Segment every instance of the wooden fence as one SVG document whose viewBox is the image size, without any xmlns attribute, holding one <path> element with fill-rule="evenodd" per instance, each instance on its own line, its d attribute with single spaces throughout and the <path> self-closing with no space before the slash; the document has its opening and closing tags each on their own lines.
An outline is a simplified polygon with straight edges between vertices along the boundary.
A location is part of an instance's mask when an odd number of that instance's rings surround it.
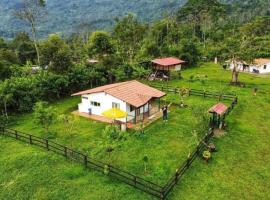
<svg viewBox="0 0 270 200">
<path fill-rule="evenodd" d="M 162 193 L 163 187 L 144 179 L 132 174 L 128 172 L 117 168 L 109 164 L 104 163 L 94 159 L 82 153 L 69 148 L 63 145 L 32 135 L 24 133 L 11 129 L 1 127 L 0 135 L 1 134 L 32 145 L 38 146 L 47 150 L 61 155 L 67 158 L 84 165 L 86 169 L 87 168 L 95 170 L 104 173 L 104 169 L 107 168 L 109 173 L 107 175 L 115 178 L 120 181 L 125 183 L 138 189 L 154 196 L 158 198 L 162 198 Z"/>
<path fill-rule="evenodd" d="M 187 160 L 182 164 L 180 166 L 176 171 L 171 177 L 167 183 L 163 188 L 163 192 L 164 200 L 168 196 L 174 187 L 180 180 L 183 175 L 187 170 L 190 166 L 197 156 L 201 155 L 201 153 L 205 147 L 205 144 L 207 144 L 214 134 L 214 129 L 215 125 L 210 121 L 210 127 L 208 131 L 204 137 L 199 143 L 193 152 Z M 219 120 L 225 120 L 225 119 L 231 112 L 234 108 L 238 102 L 237 98 L 236 96 L 232 96 L 235 98 L 232 98 L 233 100 L 227 110 L 224 114 L 222 119 Z"/>
<path fill-rule="evenodd" d="M 161 186 L 137 176 L 131 173 L 115 167 L 109 164 L 104 163 L 95 159 L 91 158 L 85 154 L 69 148 L 63 145 L 33 135 L 20 132 L 16 130 L 10 129 L 4 127 L 0 127 L 0 134 L 9 137 L 13 138 L 32 145 L 38 146 L 47 150 L 61 155 L 67 158 L 84 165 L 88 169 L 92 169 L 107 175 L 116 179 L 131 186 L 149 194 L 157 198 L 162 200 L 166 199 L 174 187 L 181 179 L 184 174 L 189 168 L 197 156 L 201 155 L 201 153 L 205 147 L 205 143 L 208 143 L 213 135 L 213 128 L 214 127 L 210 126 L 209 130 L 203 138 L 199 143 L 195 149 L 186 160 L 180 166 L 165 185 L 166 186 Z M 232 102 L 230 106 L 224 115 L 223 121 L 227 117 L 234 108 L 237 103 L 237 99 L 236 95 L 222 95 L 222 97 L 218 96 L 214 93 L 207 92 L 199 90 L 189 90 L 189 95 L 195 95 L 207 97 L 219 97 L 223 99 L 232 100 Z M 179 89 L 170 87 L 166 87 L 161 86 L 163 91 L 174 92 L 176 93 L 180 91 Z M 105 167 L 108 171 L 108 173 L 105 173 Z M 158 88 L 157 86 L 153 86 Z"/>
<path fill-rule="evenodd" d="M 224 100 L 228 100 L 233 101 L 238 98 L 237 97 L 236 94 L 226 94 L 214 92 L 210 92 L 210 91 L 194 89 L 186 88 L 188 95 L 201 96 L 207 98 L 205 97 L 212 98 L 217 98 L 220 100 L 218 101 Z M 154 87 L 163 91 L 167 92 L 176 93 L 174 94 L 180 93 L 182 89 L 177 87 L 166 84 L 149 83 L 150 86 Z"/>
</svg>

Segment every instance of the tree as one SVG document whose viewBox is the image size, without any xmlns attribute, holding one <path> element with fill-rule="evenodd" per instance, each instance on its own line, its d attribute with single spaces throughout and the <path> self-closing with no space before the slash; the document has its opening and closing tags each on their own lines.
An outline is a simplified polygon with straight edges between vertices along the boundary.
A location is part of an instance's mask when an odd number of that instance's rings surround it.
<svg viewBox="0 0 270 200">
<path fill-rule="evenodd" d="M 2 101 L 4 108 L 4 113 L 6 118 L 8 119 L 8 105 L 12 100 L 13 102 L 13 94 L 9 92 L 8 87 L 9 89 L 9 85 L 7 81 L 4 82 L 4 83 L 0 85 L 0 100 Z"/>
<path fill-rule="evenodd" d="M 193 66 L 196 65 L 200 58 L 201 54 L 195 42 L 196 41 L 187 40 L 183 40 L 180 45 L 180 54 L 182 59 L 186 61 L 189 66 Z"/>
<path fill-rule="evenodd" d="M 110 36 L 107 32 L 103 31 L 95 31 L 97 32 L 93 32 L 89 38 L 88 47 L 88 53 L 90 57 L 95 56 L 96 56 L 100 59 L 102 59 L 106 56 L 111 54 L 114 53 L 115 49 L 114 45 Z"/>
<path fill-rule="evenodd" d="M 225 9 L 223 4 L 219 3 L 219 1 L 217 0 L 188 0 L 186 4 L 182 7 L 179 10 L 177 14 L 177 18 L 179 22 L 186 22 L 190 23 L 193 27 L 194 35 L 199 35 L 201 39 L 205 40 L 205 31 L 210 28 L 212 23 L 216 23 L 219 18 L 225 13 Z"/>
<path fill-rule="evenodd" d="M 44 128 L 46 134 L 50 133 L 49 132 L 49 129 L 50 127 L 53 123 L 55 119 L 55 113 L 52 107 L 48 106 L 48 103 L 46 102 L 38 102 L 35 104 L 34 111 L 34 116 L 35 122 L 43 128 Z"/>
<path fill-rule="evenodd" d="M 60 74 L 66 73 L 71 67 L 72 66 L 71 57 L 71 51 L 69 47 L 66 43 L 60 36 L 56 34 L 51 34 L 48 39 L 43 41 L 41 44 L 41 63 L 46 66 L 48 66 L 49 70 L 55 73 Z"/>
<path fill-rule="evenodd" d="M 0 80 L 5 80 L 5 79 L 10 77 L 11 73 L 11 70 L 9 66 L 9 65 L 10 64 L 5 61 L 0 61 Z"/>
<path fill-rule="evenodd" d="M 144 172 L 147 173 L 147 168 L 149 160 L 149 159 L 147 155 L 145 155 L 142 160 L 143 160 L 144 166 Z"/>
<path fill-rule="evenodd" d="M 73 146 L 73 138 L 75 134 L 74 135 L 74 130 L 76 127 L 78 120 L 78 116 L 74 115 L 71 115 L 63 114 L 58 117 L 59 121 L 63 124 L 63 133 L 68 135 L 71 142 L 71 146 Z"/>
<path fill-rule="evenodd" d="M 128 14 L 128 15 L 121 19 L 116 19 L 116 24 L 113 31 L 113 38 L 116 40 L 117 44 L 117 49 L 120 54 L 123 55 L 124 58 L 129 59 L 130 62 L 132 62 L 135 56 L 137 51 L 139 50 L 141 46 L 141 42 L 142 42 L 145 35 L 146 34 L 147 26 L 139 22 L 136 17 L 132 14 Z"/>
<path fill-rule="evenodd" d="M 31 27 L 32 36 L 34 41 L 34 45 L 36 50 L 37 56 L 37 62 L 39 66 L 41 64 L 40 60 L 40 56 L 38 40 L 37 35 L 37 23 L 44 17 L 45 11 L 45 0 L 23 0 L 22 5 L 19 10 L 16 10 L 15 12 L 15 16 L 24 21 L 28 23 Z"/>
<path fill-rule="evenodd" d="M 24 32 L 18 32 L 13 40 L 10 45 L 11 49 L 12 49 L 15 51 L 18 56 L 19 60 L 21 64 L 25 64 L 28 61 L 34 62 L 36 58 L 36 52 L 34 42 L 30 39 L 28 34 Z"/>
</svg>

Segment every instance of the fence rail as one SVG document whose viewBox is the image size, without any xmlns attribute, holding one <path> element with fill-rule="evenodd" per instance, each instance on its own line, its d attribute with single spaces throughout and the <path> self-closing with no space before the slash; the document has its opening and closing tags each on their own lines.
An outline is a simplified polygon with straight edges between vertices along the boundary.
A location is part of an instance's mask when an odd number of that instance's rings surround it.
<svg viewBox="0 0 270 200">
<path fill-rule="evenodd" d="M 194 89 L 186 88 L 188 95 L 200 96 L 205 97 L 213 98 L 217 98 L 220 100 L 228 100 L 233 101 L 238 98 L 237 97 L 236 94 L 229 94 L 217 93 L 204 90 Z M 178 88 L 174 86 L 166 84 L 150 83 L 148 84 L 153 87 L 154 87 L 163 91 L 174 93 L 179 93 L 183 90 L 180 88 Z"/>
<path fill-rule="evenodd" d="M 94 159 L 82 153 L 75 150 L 69 148 L 63 145 L 29 134 L 24 133 L 19 131 L 3 127 L 0 127 L 0 134 L 9 137 L 13 138 L 17 140 L 37 146 L 61 155 L 67 158 L 75 161 L 85 166 L 85 168 L 92 169 L 105 174 L 105 166 L 108 171 L 107 175 L 116 179 L 131 186 L 162 200 L 166 199 L 174 187 L 181 179 L 181 178 L 196 158 L 198 156 L 199 156 L 205 147 L 205 143 L 208 143 L 213 135 L 213 130 L 212 125 L 211 127 L 203 138 L 194 150 L 186 160 L 180 166 L 165 185 L 161 186 L 150 181 L 144 179 L 124 170 L 115 167 L 111 165 Z M 191 89 L 189 92 L 190 95 L 195 95 L 207 97 L 217 97 L 228 100 L 232 100 L 231 104 L 223 116 L 223 121 L 227 117 L 234 108 L 238 101 L 237 96 L 228 94 L 220 96 L 220 94 L 213 93 L 200 90 Z M 166 89 L 164 86 L 155 84 L 153 87 L 159 88 L 165 91 L 177 93 L 180 92 L 180 89 L 166 86 Z"/>
<path fill-rule="evenodd" d="M 159 185 L 144 179 L 124 170 L 115 167 L 109 164 L 104 163 L 96 160 L 82 153 L 75 150 L 69 148 L 63 145 L 33 135 L 20 132 L 16 130 L 1 127 L 1 134 L 29 144 L 37 146 L 61 155 L 71 160 L 77 161 L 78 163 L 83 164 L 86 168 L 93 169 L 102 173 L 103 173 L 106 166 L 108 169 L 108 175 L 117 179 L 125 183 L 138 189 L 154 196 L 158 198 L 162 198 L 162 193 L 163 187 Z"/>
</svg>

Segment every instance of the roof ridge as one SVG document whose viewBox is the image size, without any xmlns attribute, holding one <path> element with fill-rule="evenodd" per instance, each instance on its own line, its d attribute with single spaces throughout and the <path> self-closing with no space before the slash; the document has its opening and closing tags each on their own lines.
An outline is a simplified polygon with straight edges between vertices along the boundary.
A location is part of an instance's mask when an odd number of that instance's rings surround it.
<svg viewBox="0 0 270 200">
<path fill-rule="evenodd" d="M 137 80 L 132 80 L 123 82 L 118 83 L 114 83 L 110 85 L 116 84 L 115 85 L 109 88 L 107 88 L 102 91 L 106 92 L 104 91 L 109 90 L 120 86 L 128 84 L 128 83 L 136 81 Z"/>
</svg>

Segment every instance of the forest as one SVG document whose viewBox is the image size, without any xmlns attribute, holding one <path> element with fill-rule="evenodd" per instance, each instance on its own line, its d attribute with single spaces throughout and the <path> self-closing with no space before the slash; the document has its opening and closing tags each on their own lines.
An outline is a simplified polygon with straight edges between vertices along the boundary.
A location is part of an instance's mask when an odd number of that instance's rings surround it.
<svg viewBox="0 0 270 200">
<path fill-rule="evenodd" d="M 199 67 L 201 62 L 212 61 L 217 58 L 220 63 L 232 58 L 248 61 L 258 58 L 270 57 L 270 17 L 266 7 L 259 17 L 257 12 L 252 12 L 251 5 L 238 3 L 230 4 L 223 4 L 216 0 L 189 0 L 185 5 L 172 14 L 167 13 L 163 18 L 152 23 L 145 23 L 132 14 L 116 19 L 111 31 L 98 30 L 94 31 L 79 31 L 68 36 L 62 37 L 58 34 L 51 34 L 42 39 L 37 38 L 38 32 L 37 27 L 43 22 L 39 19 L 45 17 L 46 2 L 41 1 L 31 4 L 27 3 L 16 11 L 14 17 L 29 25 L 32 31 L 29 33 L 18 31 L 14 39 L 10 40 L 0 39 L 0 102 L 3 118 L 7 118 L 9 112 L 24 112 L 31 111 L 35 103 L 39 101 L 54 101 L 69 95 L 80 89 L 135 78 L 145 78 L 150 72 L 146 64 L 150 59 L 166 56 L 172 56 L 180 58 L 187 62 L 187 67 Z M 34 11 L 33 19 L 29 19 L 27 11 L 27 5 Z M 264 0 L 253 4 L 258 10 L 265 5 Z M 99 60 L 97 64 L 92 64 L 89 59 Z"/>
</svg>

